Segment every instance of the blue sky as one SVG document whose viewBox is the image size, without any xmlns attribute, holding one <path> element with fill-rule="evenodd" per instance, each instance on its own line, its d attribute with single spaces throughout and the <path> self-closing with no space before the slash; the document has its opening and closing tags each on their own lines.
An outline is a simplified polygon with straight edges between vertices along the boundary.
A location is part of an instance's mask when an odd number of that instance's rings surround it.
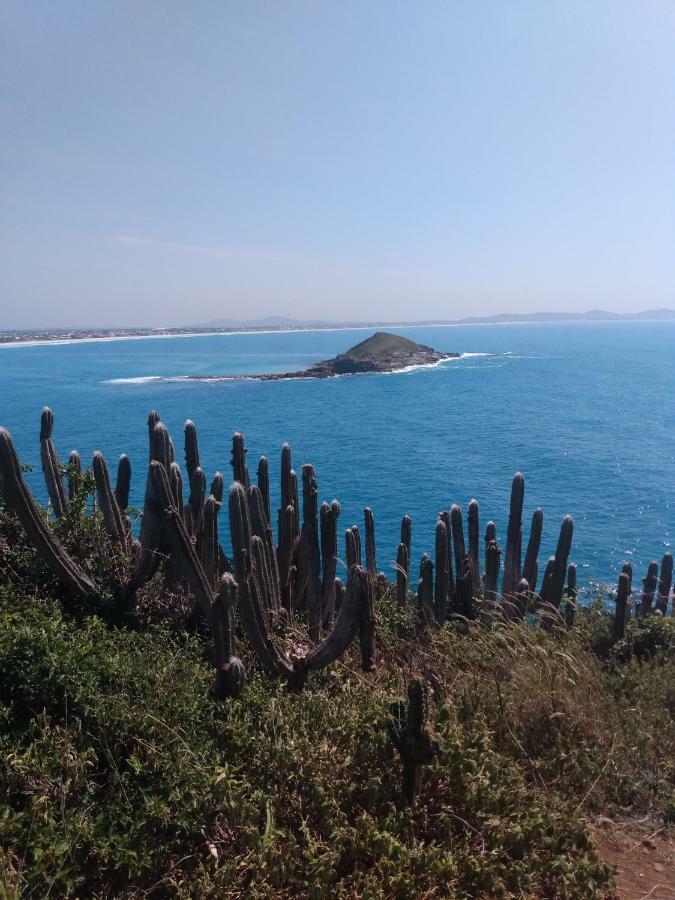
<svg viewBox="0 0 675 900">
<path fill-rule="evenodd" d="M 3 0 L 0 20 L 0 328 L 63 325 L 167 325 L 271 315 L 333 319 L 423 319 L 512 311 L 609 309 L 630 311 L 675 303 L 675 2 L 527 0 L 389 2 L 254 2 L 69 2 Z"/>
</svg>

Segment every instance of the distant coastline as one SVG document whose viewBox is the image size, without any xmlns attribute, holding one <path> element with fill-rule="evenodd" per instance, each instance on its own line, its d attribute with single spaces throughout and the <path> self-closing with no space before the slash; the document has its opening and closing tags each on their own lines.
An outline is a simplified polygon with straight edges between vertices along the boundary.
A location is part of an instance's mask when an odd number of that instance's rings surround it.
<svg viewBox="0 0 675 900">
<path fill-rule="evenodd" d="M 211 324 L 166 328 L 105 328 L 0 330 L 0 349 L 22 346 L 35 346 L 129 340 L 250 334 L 286 333 L 400 328 L 455 327 L 478 325 L 551 324 L 659 321 L 675 321 L 675 310 L 660 309 L 624 314 L 596 310 L 583 313 L 554 313 L 508 314 L 452 320 L 345 322 L 335 322 L 280 320 L 277 316 L 271 319 L 222 325 Z"/>
</svg>

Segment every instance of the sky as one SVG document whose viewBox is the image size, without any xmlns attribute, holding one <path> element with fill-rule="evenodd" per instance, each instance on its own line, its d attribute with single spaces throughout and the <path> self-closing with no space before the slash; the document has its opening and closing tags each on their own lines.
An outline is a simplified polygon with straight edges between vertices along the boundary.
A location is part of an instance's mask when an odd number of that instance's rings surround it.
<svg viewBox="0 0 675 900">
<path fill-rule="evenodd" d="M 4 0 L 0 6 L 0 329 L 75 326 L 169 326 L 274 315 L 327 320 L 421 320 L 510 312 L 675 307 L 675 2 L 606 0 L 423 0 L 353 0 L 142 1 Z"/>
</svg>

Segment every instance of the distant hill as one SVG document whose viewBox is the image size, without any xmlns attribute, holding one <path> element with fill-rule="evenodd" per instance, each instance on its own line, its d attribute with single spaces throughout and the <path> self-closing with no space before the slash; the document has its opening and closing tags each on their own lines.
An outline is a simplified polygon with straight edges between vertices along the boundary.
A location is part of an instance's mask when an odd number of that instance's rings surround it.
<svg viewBox="0 0 675 900">
<path fill-rule="evenodd" d="M 202 330 L 210 328 L 245 329 L 295 329 L 345 327 L 398 327 L 408 325 L 453 325 L 550 322 L 598 321 L 675 320 L 675 309 L 648 309 L 634 313 L 618 313 L 597 309 L 581 313 L 549 312 L 521 313 L 505 313 L 486 316 L 473 316 L 456 319 L 436 319 L 411 321 L 393 320 L 343 320 L 339 321 L 295 319 L 281 316 L 271 316 L 258 319 L 242 320 L 221 318 L 184 327 Z"/>
</svg>

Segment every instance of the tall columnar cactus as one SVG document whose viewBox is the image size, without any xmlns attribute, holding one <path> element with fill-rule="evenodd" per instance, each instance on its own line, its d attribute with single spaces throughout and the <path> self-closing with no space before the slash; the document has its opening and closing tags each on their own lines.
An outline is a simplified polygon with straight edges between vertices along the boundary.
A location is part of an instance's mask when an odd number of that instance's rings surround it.
<svg viewBox="0 0 675 900">
<path fill-rule="evenodd" d="M 44 407 L 41 417 L 40 438 L 41 462 L 47 488 L 53 511 L 57 518 L 61 518 L 67 510 L 68 502 L 62 470 L 52 438 L 54 419 L 53 413 L 49 407 Z"/>
<path fill-rule="evenodd" d="M 319 639 L 322 620 L 321 597 L 321 562 L 319 542 L 318 515 L 318 492 L 316 476 L 312 465 L 306 463 L 302 468 L 303 494 L 303 520 L 297 552 L 296 596 L 295 601 L 296 606 L 303 606 L 307 609 L 310 638 L 315 641 Z"/>
<path fill-rule="evenodd" d="M 484 540 L 486 549 L 490 542 L 497 540 L 495 523 L 491 519 L 486 526 L 486 530 Z"/>
<path fill-rule="evenodd" d="M 630 606 L 631 584 L 628 574 L 622 572 L 619 576 L 613 627 L 613 640 L 616 642 L 622 640 L 625 634 L 625 628 Z"/>
<path fill-rule="evenodd" d="M 122 513 L 111 485 L 108 467 L 103 455 L 97 450 L 94 454 L 92 464 L 99 507 L 103 516 L 104 525 L 109 537 L 118 544 L 123 551 L 128 552 L 130 536 L 128 529 L 126 518 Z"/>
<path fill-rule="evenodd" d="M 466 554 L 462 560 L 460 574 L 456 581 L 455 594 L 453 602 L 453 614 L 468 619 L 473 619 L 474 615 L 473 604 L 473 572 L 470 558 Z"/>
<path fill-rule="evenodd" d="M 632 594 L 633 570 L 631 562 L 626 562 L 622 567 L 622 572 L 628 576 L 629 580 L 629 588 L 628 593 L 630 598 Z M 627 618 L 629 621 L 632 617 L 632 607 L 630 601 L 627 608 Z"/>
<path fill-rule="evenodd" d="M 199 549 L 199 557 L 207 579 L 210 586 L 214 587 L 218 580 L 220 565 L 218 528 L 218 505 L 213 495 L 209 495 L 203 506 L 203 517 L 204 527 L 202 540 Z M 180 511 L 176 505 L 176 510 L 180 518 Z"/>
<path fill-rule="evenodd" d="M 365 545 L 366 569 L 372 575 L 376 574 L 377 567 L 376 562 L 375 526 L 373 513 L 371 507 L 365 507 L 364 512 L 365 536 Z"/>
<path fill-rule="evenodd" d="M 523 475 L 519 472 L 514 475 L 512 484 L 505 556 L 504 563 L 504 572 L 502 586 L 502 593 L 505 598 L 516 592 L 521 576 L 522 513 L 523 509 L 525 482 Z"/>
<path fill-rule="evenodd" d="M 410 682 L 407 693 L 407 702 L 401 701 L 390 706 L 391 719 L 388 725 L 389 735 L 394 746 L 401 758 L 403 766 L 402 792 L 407 805 L 413 807 L 419 787 L 421 768 L 424 764 L 431 763 L 441 748 L 441 743 L 433 734 L 429 725 L 429 707 L 427 683 L 418 677 Z"/>
<path fill-rule="evenodd" d="M 408 577 L 409 565 L 408 550 L 406 544 L 401 542 L 398 547 L 396 563 L 396 592 L 397 604 L 400 606 L 406 606 L 408 593 Z"/>
<path fill-rule="evenodd" d="M 247 488 L 250 483 L 248 469 L 246 465 L 246 457 L 247 451 L 245 447 L 245 442 L 243 434 L 237 432 L 233 435 L 232 442 L 232 453 L 231 462 L 234 480 L 240 482 Z"/>
<path fill-rule="evenodd" d="M 336 607 L 336 575 L 338 556 L 338 548 L 337 525 L 340 514 L 340 503 L 334 499 L 330 506 L 326 503 L 322 504 L 320 514 L 321 573 L 321 597 L 322 619 L 323 625 L 330 625 L 334 618 Z"/>
<path fill-rule="evenodd" d="M 528 581 L 529 587 L 532 594 L 536 593 L 536 588 L 538 572 L 538 555 L 540 547 L 543 525 L 543 511 L 538 507 L 533 513 L 530 533 L 522 574 L 524 578 Z"/>
<path fill-rule="evenodd" d="M 479 505 L 476 499 L 472 499 L 469 504 L 468 511 L 468 532 L 469 554 L 471 561 L 474 580 L 474 595 L 478 594 L 480 590 L 480 572 L 479 549 L 480 538 L 479 533 L 480 529 L 479 524 Z"/>
<path fill-rule="evenodd" d="M 406 514 L 402 518 L 400 534 L 400 542 L 405 544 L 407 552 L 407 558 L 406 579 L 409 584 L 410 576 L 411 554 L 412 526 L 412 520 L 410 516 Z"/>
<path fill-rule="evenodd" d="M 15 514 L 21 523 L 31 543 L 56 577 L 70 590 L 81 595 L 88 595 L 96 592 L 96 587 L 93 581 L 71 557 L 54 535 L 24 481 L 19 460 L 10 433 L 0 426 L 0 486 L 7 508 Z"/>
<path fill-rule="evenodd" d="M 155 410 L 151 410 L 148 417 L 149 454 L 149 461 L 152 461 L 153 457 L 153 442 L 155 426 L 161 422 L 160 414 Z"/>
<path fill-rule="evenodd" d="M 565 614 L 564 612 L 566 624 L 570 627 L 574 624 L 574 620 L 576 612 L 576 605 L 578 593 L 577 586 L 577 568 L 576 564 L 572 563 L 568 565 L 567 576 L 567 584 L 565 590 L 566 597 Z"/>
<path fill-rule="evenodd" d="M 643 589 L 640 601 L 639 612 L 641 616 L 647 615 L 653 611 L 654 596 L 657 588 L 659 567 L 657 561 L 652 561 L 649 565 L 647 574 L 643 581 Z"/>
<path fill-rule="evenodd" d="M 664 615 L 666 614 L 672 581 L 673 575 L 673 559 L 672 554 L 667 552 L 662 559 L 660 576 L 659 580 L 658 597 L 656 607 L 659 612 Z"/>
<path fill-rule="evenodd" d="M 438 622 L 442 624 L 445 620 L 447 612 L 449 571 L 448 567 L 449 553 L 449 536 L 446 521 L 439 516 L 436 524 L 435 535 L 435 573 L 434 596 L 434 608 Z"/>
<path fill-rule="evenodd" d="M 131 482 L 131 466 L 130 461 L 127 455 L 122 454 L 119 459 L 118 463 L 117 474 L 115 489 L 115 496 L 119 507 L 122 512 L 126 511 L 129 505 L 129 498 Z"/>
<path fill-rule="evenodd" d="M 542 604 L 548 602 L 544 599 L 551 594 L 551 581 L 555 564 L 555 557 L 551 556 L 548 560 L 544 572 L 541 589 L 539 595 Z"/>
<path fill-rule="evenodd" d="M 169 471 L 169 480 L 174 503 L 179 512 L 183 517 L 184 509 L 183 484 L 182 475 L 179 465 L 176 462 L 172 462 Z"/>
<path fill-rule="evenodd" d="M 272 528 L 270 523 L 266 516 L 263 496 L 258 486 L 251 486 L 247 493 L 252 535 L 258 536 L 263 543 L 265 558 L 265 565 L 270 577 L 271 603 L 270 609 L 277 611 L 281 609 L 281 594 L 278 565 L 276 550 L 274 546 Z"/>
<path fill-rule="evenodd" d="M 424 553 L 420 562 L 420 568 L 417 592 L 417 602 L 418 608 L 426 624 L 437 624 L 434 606 L 434 594 L 433 563 L 428 554 Z"/>
<path fill-rule="evenodd" d="M 455 589 L 452 560 L 452 528 L 450 514 L 449 510 L 443 510 L 439 515 L 440 520 L 445 524 L 447 535 L 447 552 L 445 569 L 447 573 L 447 593 L 448 603 L 454 597 Z"/>
<path fill-rule="evenodd" d="M 192 478 L 192 474 L 200 465 L 200 460 L 196 427 L 193 421 L 189 419 L 184 423 L 184 455 L 188 481 Z"/>
<path fill-rule="evenodd" d="M 569 516 L 565 516 L 562 523 L 553 566 L 548 583 L 542 586 L 541 600 L 544 605 L 548 605 L 558 610 L 562 599 L 568 560 L 571 551 L 573 532 L 573 519 Z"/>
<path fill-rule="evenodd" d="M 461 577 L 463 560 L 466 555 L 463 527 L 462 513 L 460 507 L 455 504 L 451 508 L 450 515 L 455 566 L 455 570 L 456 582 Z"/>
<path fill-rule="evenodd" d="M 345 529 L 345 553 L 347 569 L 349 570 L 354 566 L 358 564 L 358 559 L 356 539 L 353 527 Z"/>
<path fill-rule="evenodd" d="M 270 492 L 269 465 L 267 457 L 261 456 L 259 462 L 257 472 L 257 484 L 262 496 L 265 514 L 268 522 L 272 523 L 270 500 Z"/>
<path fill-rule="evenodd" d="M 293 513 L 292 521 L 293 531 L 293 538 L 294 542 L 298 540 L 300 533 L 300 510 L 298 486 L 298 479 L 295 470 L 291 470 L 291 490 Z"/>
<path fill-rule="evenodd" d="M 285 508 L 279 510 L 279 540 L 277 548 L 277 557 L 282 606 L 291 618 L 293 611 L 293 580 L 294 568 L 292 564 L 293 546 L 293 504 L 288 504 Z"/>
<path fill-rule="evenodd" d="M 240 697 L 245 686 L 245 670 L 242 662 L 234 653 L 235 614 L 237 598 L 237 583 L 233 576 L 228 573 L 222 576 L 219 591 L 213 601 L 211 618 L 215 649 L 215 665 L 214 698 L 219 699 Z"/>
<path fill-rule="evenodd" d="M 498 582 L 500 566 L 500 558 L 501 552 L 498 546 L 497 542 L 494 538 L 489 540 L 486 547 L 486 565 L 484 581 L 484 608 L 489 614 L 497 607 L 497 600 Z"/>
<path fill-rule="evenodd" d="M 359 580 L 360 597 L 359 640 L 362 664 L 362 669 L 368 673 L 375 670 L 376 643 L 376 623 L 373 590 L 373 581 L 369 573 L 360 566 L 355 567 L 355 572 Z"/>
<path fill-rule="evenodd" d="M 81 476 L 82 468 L 80 456 L 76 449 L 70 452 L 68 468 L 69 469 L 68 482 L 68 496 L 69 502 L 73 500 L 78 489 Z"/>
<path fill-rule="evenodd" d="M 212 480 L 210 491 L 216 502 L 220 505 L 222 504 L 224 492 L 224 479 L 222 474 L 217 471 Z"/>
</svg>

